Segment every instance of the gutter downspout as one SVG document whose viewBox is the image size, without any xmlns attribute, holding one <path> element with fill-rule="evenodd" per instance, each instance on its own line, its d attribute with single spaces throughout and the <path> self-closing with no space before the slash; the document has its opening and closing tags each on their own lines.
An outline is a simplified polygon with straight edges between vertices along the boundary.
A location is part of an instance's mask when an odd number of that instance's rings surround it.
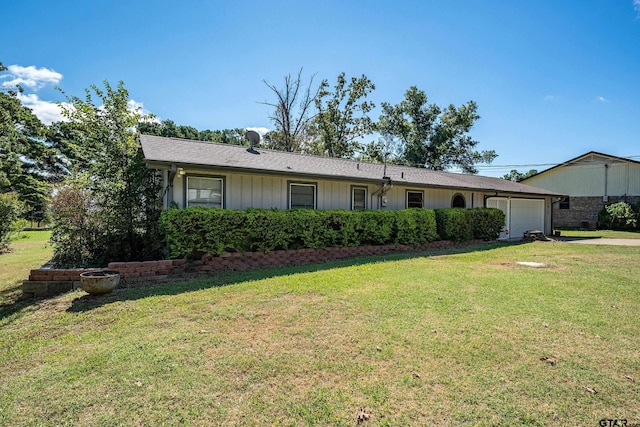
<svg viewBox="0 0 640 427">
<path fill-rule="evenodd" d="M 378 209 L 382 209 L 381 208 L 386 206 L 386 202 L 384 206 L 383 207 L 383 202 L 382 198 L 386 196 L 384 195 L 391 189 L 393 185 L 391 179 L 387 177 L 383 177 L 386 181 L 381 184 L 380 188 L 379 188 L 371 194 L 372 201 L 375 196 L 378 195 Z"/>
<path fill-rule="evenodd" d="M 626 165 L 626 178 L 625 195 L 628 196 L 629 196 L 629 188 L 630 170 L 630 162 L 631 161 L 627 160 Z"/>
<path fill-rule="evenodd" d="M 483 208 L 485 208 L 487 207 L 487 203 L 486 203 L 488 198 L 497 197 L 498 197 L 498 192 L 497 192 L 493 195 L 484 195 L 483 198 Z"/>
<path fill-rule="evenodd" d="M 551 209 L 551 230 L 554 234 L 555 233 L 554 216 L 554 205 L 558 204 L 562 201 L 563 197 L 559 197 L 554 201 L 552 198 Z"/>
<path fill-rule="evenodd" d="M 604 189 L 603 202 L 608 202 L 608 172 L 609 164 L 605 164 L 604 186 Z"/>
<path fill-rule="evenodd" d="M 177 168 L 175 164 L 171 164 L 171 168 L 168 172 L 168 181 L 166 189 L 167 197 L 165 209 L 169 210 L 169 207 L 173 201 L 173 182 L 175 177 L 177 173 Z"/>
</svg>

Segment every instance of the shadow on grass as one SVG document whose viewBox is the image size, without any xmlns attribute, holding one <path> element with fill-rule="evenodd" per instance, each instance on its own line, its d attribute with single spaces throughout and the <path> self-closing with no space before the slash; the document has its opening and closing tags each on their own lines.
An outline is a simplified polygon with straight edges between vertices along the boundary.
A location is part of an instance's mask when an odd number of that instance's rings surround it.
<svg viewBox="0 0 640 427">
<path fill-rule="evenodd" d="M 558 237 L 555 237 L 555 240 L 561 242 L 583 241 L 590 240 L 602 239 L 602 236 L 562 236 Z"/>
<path fill-rule="evenodd" d="M 499 247 L 520 245 L 524 242 L 492 242 L 483 244 L 463 245 L 444 250 L 433 250 L 362 257 L 322 263 L 283 267 L 273 267 L 256 270 L 242 271 L 230 271 L 211 274 L 204 276 L 195 276 L 181 281 L 169 282 L 147 286 L 143 284 L 139 287 L 118 289 L 112 293 L 100 296 L 86 294 L 74 299 L 66 312 L 75 313 L 86 312 L 115 302 L 136 300 L 154 296 L 177 295 L 183 293 L 216 287 L 227 286 L 247 281 L 253 281 L 295 274 L 323 271 L 331 269 L 362 265 L 381 262 L 427 257 L 457 254 L 492 250 Z M 0 323 L 28 307 L 42 304 L 46 299 L 36 299 L 18 300 L 0 305 Z"/>
<path fill-rule="evenodd" d="M 20 298 L 22 294 L 20 281 L 13 286 L 3 289 L 0 293 L 0 321 L 6 317 L 8 317 L 19 311 L 23 308 L 30 305 L 28 300 L 21 300 Z"/>
<path fill-rule="evenodd" d="M 520 242 L 488 243 L 484 244 L 464 245 L 444 250 L 433 250 L 405 253 L 401 253 L 361 257 L 322 263 L 283 267 L 273 267 L 256 270 L 242 271 L 227 271 L 180 281 L 136 288 L 129 288 L 119 289 L 113 293 L 101 296 L 84 295 L 73 300 L 72 304 L 66 312 L 86 312 L 113 302 L 137 300 L 153 296 L 160 296 L 173 295 L 216 287 L 228 286 L 248 281 L 254 281 L 296 274 L 323 271 L 338 268 L 348 267 L 390 261 L 484 251 L 492 250 L 498 247 L 513 246 L 524 244 Z"/>
</svg>

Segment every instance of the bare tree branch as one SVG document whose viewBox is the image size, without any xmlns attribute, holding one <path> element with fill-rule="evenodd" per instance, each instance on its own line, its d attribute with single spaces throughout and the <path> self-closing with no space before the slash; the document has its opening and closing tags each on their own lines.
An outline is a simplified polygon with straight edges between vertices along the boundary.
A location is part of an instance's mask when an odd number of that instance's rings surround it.
<svg viewBox="0 0 640 427">
<path fill-rule="evenodd" d="M 284 85 L 281 89 L 265 80 L 262 81 L 276 96 L 276 102 L 262 102 L 262 104 L 275 108 L 269 117 L 276 129 L 270 133 L 269 144 L 271 148 L 292 152 L 300 151 L 304 134 L 307 130 L 309 123 L 314 117 L 309 117 L 309 111 L 319 93 L 320 88 L 312 89 L 315 74 L 311 76 L 309 83 L 305 89 L 302 88 L 302 67 L 296 77 L 292 78 L 291 74 L 286 75 Z M 300 90 L 304 90 L 302 95 Z"/>
</svg>

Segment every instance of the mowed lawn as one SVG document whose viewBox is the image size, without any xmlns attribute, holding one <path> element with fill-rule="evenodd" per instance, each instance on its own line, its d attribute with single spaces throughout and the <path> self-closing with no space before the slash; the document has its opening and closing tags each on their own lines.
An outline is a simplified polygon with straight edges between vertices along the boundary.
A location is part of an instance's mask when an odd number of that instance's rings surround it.
<svg viewBox="0 0 640 427">
<path fill-rule="evenodd" d="M 29 270 L 39 268 L 51 258 L 53 252 L 52 247 L 49 243 L 49 239 L 51 235 L 50 231 L 42 230 L 44 231 L 29 231 L 21 232 L 19 237 L 10 244 L 10 252 L 4 254 L 0 254 L 0 307 L 13 302 L 21 295 L 20 287 L 23 281 L 27 279 L 29 274 Z"/>
<path fill-rule="evenodd" d="M 640 247 L 573 245 L 551 241 L 525 244 L 489 244 L 462 248 L 455 251 L 369 258 L 330 264 L 244 273 L 144 289 L 120 290 L 106 297 L 91 297 L 80 291 L 41 301 L 23 303 L 0 318 L 0 425 L 198 425 L 347 425 L 393 425 L 597 425 L 601 419 L 627 419 L 630 424 L 640 422 Z M 518 261 L 544 263 L 542 268 L 519 266 Z"/>
</svg>

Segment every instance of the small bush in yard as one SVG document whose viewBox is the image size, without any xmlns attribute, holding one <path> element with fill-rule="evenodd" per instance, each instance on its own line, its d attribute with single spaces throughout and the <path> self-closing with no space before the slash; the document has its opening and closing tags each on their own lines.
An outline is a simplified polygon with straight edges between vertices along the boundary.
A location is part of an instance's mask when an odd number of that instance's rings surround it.
<svg viewBox="0 0 640 427">
<path fill-rule="evenodd" d="M 627 231 L 631 231 L 638 228 L 638 212 L 629 204 L 623 201 L 622 201 L 605 206 L 598 215 L 598 220 L 602 228 L 616 230 Z"/>
</svg>

